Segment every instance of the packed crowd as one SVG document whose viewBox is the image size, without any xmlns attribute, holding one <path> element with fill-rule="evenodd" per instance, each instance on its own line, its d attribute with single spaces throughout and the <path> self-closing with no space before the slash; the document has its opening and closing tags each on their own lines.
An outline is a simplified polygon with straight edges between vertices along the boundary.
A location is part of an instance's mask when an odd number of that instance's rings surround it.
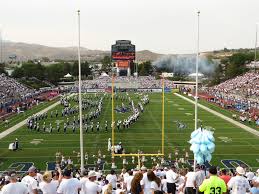
<svg viewBox="0 0 259 194">
<path fill-rule="evenodd" d="M 249 120 L 249 118 L 254 121 L 258 121 L 259 111 L 259 73 L 252 72 L 248 72 L 248 73 L 226 81 L 218 85 L 211 87 L 207 88 L 203 88 L 201 92 L 203 92 L 210 96 L 214 98 L 213 101 L 223 107 L 229 107 L 234 109 L 242 113 L 242 118 L 247 118 L 244 120 Z"/>
<path fill-rule="evenodd" d="M 135 88 L 142 88 L 149 89 L 156 88 L 160 88 L 162 87 L 162 83 L 161 79 L 157 79 L 156 80 L 154 76 L 144 76 L 134 77 L 130 76 L 132 77 L 115 77 L 114 81 L 115 85 L 118 85 L 118 87 L 126 85 L 129 89 L 130 87 Z M 112 77 L 100 77 L 93 80 L 88 80 L 82 81 L 82 90 L 85 91 L 88 89 L 105 89 L 111 86 L 112 81 Z M 165 87 L 168 88 L 172 88 L 173 86 L 173 82 L 165 79 Z M 76 82 L 72 89 L 72 90 L 76 91 L 78 88 L 78 82 Z"/>
<path fill-rule="evenodd" d="M 118 174 L 112 169 L 106 176 L 101 170 L 97 171 L 91 171 L 85 170 L 81 172 L 78 170 L 73 170 L 66 168 L 62 171 L 59 167 L 54 171 L 46 171 L 43 175 L 33 166 L 28 169 L 27 175 L 22 177 L 14 171 L 11 171 L 7 174 L 1 177 L 1 189 L 0 193 L 3 194 L 59 194 L 96 194 L 100 193 L 105 194 L 161 194 L 165 193 L 172 194 L 197 194 L 201 193 L 208 194 L 215 193 L 220 194 L 225 193 L 240 194 L 244 194 L 248 193 L 253 194 L 258 194 L 259 190 L 259 169 L 254 173 L 244 167 L 238 166 L 235 171 L 229 171 L 225 169 L 220 170 L 216 167 L 212 166 L 207 170 L 204 165 L 197 165 L 195 170 L 191 169 L 178 169 L 174 166 L 168 167 L 154 167 L 149 170 L 143 166 L 139 169 L 124 169 Z"/>
<path fill-rule="evenodd" d="M 259 104 L 258 100 L 259 96 L 259 73 L 253 73 L 247 73 L 241 76 L 237 76 L 236 78 L 228 80 L 220 84 L 210 88 L 206 89 L 208 94 L 209 94 L 216 97 L 217 98 L 232 102 L 233 103 L 245 104 L 249 108 L 255 108 L 259 109 Z"/>
<path fill-rule="evenodd" d="M 35 92 L 35 90 L 31 89 L 28 88 L 20 83 L 14 79 L 9 77 L 4 74 L 0 74 L 0 108 L 3 107 L 8 104 L 13 103 L 22 99 L 32 96 Z"/>
</svg>

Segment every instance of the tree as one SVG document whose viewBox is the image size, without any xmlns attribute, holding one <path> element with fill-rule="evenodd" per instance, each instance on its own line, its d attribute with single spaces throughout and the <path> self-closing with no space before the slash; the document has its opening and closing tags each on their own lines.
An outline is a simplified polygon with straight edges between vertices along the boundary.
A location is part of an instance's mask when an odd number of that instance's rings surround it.
<svg viewBox="0 0 259 194">
<path fill-rule="evenodd" d="M 16 67 L 15 67 L 14 71 L 12 73 L 12 77 L 16 78 L 20 78 L 24 77 L 24 72 L 22 68 Z"/>
<path fill-rule="evenodd" d="M 90 75 L 91 75 L 91 68 L 90 70 L 89 65 L 87 61 L 86 61 L 82 63 L 81 66 L 81 74 L 86 77 Z"/>
<path fill-rule="evenodd" d="M 4 63 L 0 63 L 0 75 L 2 73 L 6 73 L 5 69 L 3 68 L 5 68 L 5 64 Z"/>
<path fill-rule="evenodd" d="M 27 62 L 29 63 L 24 63 L 21 68 L 22 68 L 24 73 L 24 77 L 35 77 L 41 80 L 45 79 L 44 78 L 45 73 L 45 69 L 44 66 L 43 66 L 39 63 Z"/>
<path fill-rule="evenodd" d="M 221 83 L 221 81 L 223 74 L 223 69 L 221 64 L 219 64 L 216 68 L 214 73 L 212 77 L 211 83 L 212 85 L 216 85 Z"/>
<path fill-rule="evenodd" d="M 153 71 L 153 67 L 151 63 L 151 61 L 147 61 L 145 62 L 144 62 L 138 65 L 138 71 L 139 75 L 144 76 L 150 75 Z"/>
<path fill-rule="evenodd" d="M 226 78 L 229 79 L 237 76 L 246 72 L 247 71 L 246 66 L 246 64 L 251 62 L 253 60 L 254 56 L 255 55 L 251 52 L 239 52 L 232 55 L 233 56 L 228 57 L 228 64 L 226 64 Z"/>
<path fill-rule="evenodd" d="M 87 77 L 89 75 L 91 75 L 91 71 L 89 67 L 89 65 L 87 61 L 86 61 L 82 63 L 81 64 L 81 75 Z M 71 72 L 73 76 L 78 76 L 78 61 L 75 61 L 72 66 Z"/>
<path fill-rule="evenodd" d="M 104 56 L 104 57 L 101 61 L 102 65 L 102 69 L 101 70 L 105 72 L 107 72 L 111 70 L 111 57 L 109 56 Z"/>
</svg>

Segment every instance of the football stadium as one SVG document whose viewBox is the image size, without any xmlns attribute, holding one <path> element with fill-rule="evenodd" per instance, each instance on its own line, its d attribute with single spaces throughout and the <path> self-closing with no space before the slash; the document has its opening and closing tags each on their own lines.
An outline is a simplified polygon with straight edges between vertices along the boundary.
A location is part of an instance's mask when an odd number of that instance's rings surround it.
<svg viewBox="0 0 259 194">
<path fill-rule="evenodd" d="M 139 43 L 135 40 L 112 40 L 109 51 L 91 50 L 81 47 L 81 27 L 84 21 L 80 11 L 75 12 L 77 29 L 77 47 L 46 47 L 42 45 L 12 42 L 5 39 L 1 32 L 0 93 L 0 194 L 92 194 L 96 193 L 133 194 L 162 194 L 223 193 L 242 194 L 259 192 L 259 70 L 257 40 L 257 23 L 255 48 L 235 49 L 219 49 L 211 51 L 201 51 L 199 45 L 204 43 L 200 39 L 200 11 L 196 12 L 195 18 L 196 44 L 197 50 L 190 54 L 158 54 L 148 51 L 138 50 Z"/>
</svg>

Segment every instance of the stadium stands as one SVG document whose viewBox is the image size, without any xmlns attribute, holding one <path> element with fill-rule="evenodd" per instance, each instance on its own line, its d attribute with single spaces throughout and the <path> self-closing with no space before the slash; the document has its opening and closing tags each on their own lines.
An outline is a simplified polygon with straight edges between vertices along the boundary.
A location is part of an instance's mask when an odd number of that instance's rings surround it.
<svg viewBox="0 0 259 194">
<path fill-rule="evenodd" d="M 249 72 L 245 74 L 226 81 L 218 85 L 211 87 L 202 89 L 199 96 L 202 98 L 206 98 L 209 101 L 216 103 L 222 107 L 226 108 L 230 108 L 242 113 L 247 118 L 244 120 L 248 120 L 248 118 L 252 118 L 253 120 L 257 121 L 259 113 L 259 74 L 254 72 Z"/>
<path fill-rule="evenodd" d="M 34 89 L 29 88 L 22 84 L 17 81 L 17 80 L 7 76 L 4 74 L 0 74 L 0 117 L 4 116 L 8 113 L 12 113 L 14 109 L 22 104 L 28 104 L 26 105 L 32 104 L 33 101 L 39 99 L 37 100 L 42 100 L 56 95 L 58 95 L 50 92 L 52 91 L 48 89 L 38 90 L 38 91 Z"/>
<path fill-rule="evenodd" d="M 128 84 L 128 88 L 134 87 L 135 88 L 144 89 L 161 88 L 162 86 L 161 79 L 155 79 L 155 77 L 153 76 L 141 76 L 139 77 L 115 77 L 115 78 L 114 82 L 117 84 L 127 83 Z M 110 77 L 99 77 L 99 78 L 92 80 L 86 80 L 81 82 L 83 82 L 82 87 L 82 91 L 86 91 L 86 89 L 107 89 L 110 85 L 111 87 L 112 78 Z M 172 88 L 173 86 L 173 82 L 169 80 L 165 80 L 165 87 L 168 88 Z M 78 87 L 78 83 L 77 81 L 73 87 L 72 86 L 72 91 L 76 91 Z"/>
</svg>

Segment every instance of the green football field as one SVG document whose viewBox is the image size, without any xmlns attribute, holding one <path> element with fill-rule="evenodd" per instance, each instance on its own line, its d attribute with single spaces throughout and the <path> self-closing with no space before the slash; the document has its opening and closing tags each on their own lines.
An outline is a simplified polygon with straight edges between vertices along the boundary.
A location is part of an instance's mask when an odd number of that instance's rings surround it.
<svg viewBox="0 0 259 194">
<path fill-rule="evenodd" d="M 55 129 L 56 127 L 56 120 L 59 120 L 61 129 L 59 133 L 55 130 L 51 133 L 45 132 L 30 131 L 24 126 L 0 141 L 0 171 L 6 170 L 12 163 L 21 162 L 32 162 L 38 167 L 42 169 L 46 169 L 46 162 L 55 161 L 55 153 L 60 152 L 67 157 L 70 156 L 76 164 L 77 162 L 77 152 L 79 152 L 79 132 L 78 127 L 75 133 L 72 133 L 72 129 L 68 128 L 67 133 L 63 134 L 63 123 L 67 118 L 61 116 L 62 105 L 58 105 L 53 111 L 58 110 L 60 116 L 50 118 L 50 110 L 48 113 L 48 118 L 45 122 L 48 127 L 50 122 Z M 215 130 L 214 134 L 216 147 L 211 164 L 222 166 L 221 160 L 234 159 L 241 160 L 253 168 L 259 167 L 259 138 L 232 124 L 225 121 L 206 111 L 199 109 L 198 116 L 203 126 Z M 115 128 L 115 143 L 121 142 L 127 153 L 137 153 L 138 149 L 146 153 L 157 153 L 161 151 L 162 125 L 162 96 L 160 92 L 153 94 L 148 94 L 150 99 L 150 103 L 144 107 L 144 113 L 141 113 L 139 120 L 127 129 L 118 131 Z M 164 114 L 165 128 L 165 160 L 171 152 L 174 160 L 174 155 L 175 149 L 179 150 L 179 157 L 184 157 L 186 149 L 189 151 L 190 159 L 194 157 L 189 150 L 190 145 L 188 142 L 190 139 L 190 134 L 194 128 L 194 105 L 170 93 L 165 94 L 165 95 L 165 110 Z M 88 153 L 89 157 L 88 164 L 95 163 L 98 150 L 101 150 L 102 155 L 105 155 L 105 168 L 109 169 L 111 165 L 111 156 L 107 149 L 107 144 L 108 140 L 111 136 L 111 108 L 112 102 L 109 95 L 103 100 L 103 109 L 100 117 L 93 120 L 95 126 L 98 120 L 101 126 L 101 131 L 97 133 L 95 128 L 93 133 L 89 132 L 84 134 L 84 152 Z M 21 150 L 15 151 L 8 151 L 8 144 L 12 142 L 18 137 L 21 146 Z M 131 113 L 115 113 L 115 120 L 120 119 L 122 120 Z M 129 94 L 134 101 L 136 105 L 139 100 L 139 95 L 134 93 Z M 116 166 L 122 167 L 122 158 L 116 157 Z M 129 163 L 128 167 L 135 167 L 137 164 L 131 164 L 132 157 L 126 157 Z M 104 122 L 107 120 L 109 132 L 104 132 Z M 146 157 L 147 160 L 146 165 L 151 168 L 151 157 Z M 115 100 L 115 106 L 121 106 L 122 100 Z M 187 127 L 179 128 L 178 123 L 184 124 Z M 93 109 L 88 109 L 82 113 L 86 114 Z M 77 106 L 76 102 L 71 102 L 71 106 Z M 70 116 L 70 121 L 72 121 L 74 116 Z M 44 122 L 40 121 L 40 126 Z M 134 161 L 137 162 L 137 157 Z"/>
</svg>

